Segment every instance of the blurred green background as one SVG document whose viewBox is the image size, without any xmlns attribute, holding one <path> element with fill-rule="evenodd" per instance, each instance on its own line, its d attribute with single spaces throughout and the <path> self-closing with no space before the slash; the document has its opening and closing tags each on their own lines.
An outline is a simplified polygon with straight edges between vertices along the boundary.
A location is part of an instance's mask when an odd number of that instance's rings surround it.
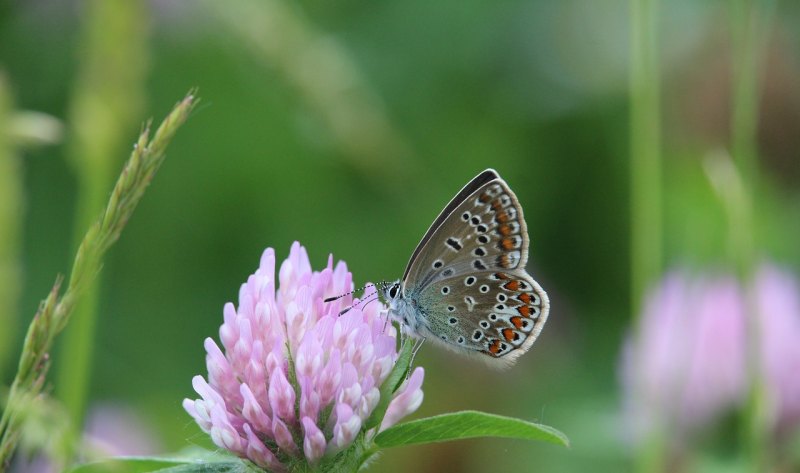
<svg viewBox="0 0 800 473">
<path fill-rule="evenodd" d="M 419 239 L 440 210 L 467 181 L 484 168 L 495 167 L 515 191 L 525 210 L 532 243 L 529 270 L 550 294 L 553 312 L 536 346 L 511 370 L 498 373 L 427 345 L 416 360 L 427 370 L 420 416 L 471 408 L 538 421 L 557 427 L 571 437 L 572 448 L 505 440 L 467 441 L 386 451 L 372 471 L 533 471 L 618 471 L 627 467 L 630 453 L 624 443 L 618 376 L 620 346 L 630 324 L 629 27 L 627 0 L 381 1 L 369 0 L 225 3 L 168 1 L 130 2 L 39 0 L 0 2 L 0 67 L 16 109 L 44 112 L 64 121 L 64 138 L 56 145 L 23 147 L 18 154 L 22 183 L 21 290 L 17 322 L 7 321 L 11 354 L 0 371 L 9 381 L 26 325 L 57 275 L 69 272 L 79 228 L 82 178 L 71 160 L 94 138 L 106 136 L 102 120 L 81 131 L 81 96 L 120 105 L 107 119 L 121 126 L 104 156 L 110 180 L 118 172 L 146 117 L 160 118 L 193 86 L 203 101 L 168 149 L 168 158 L 105 264 L 99 295 L 96 338 L 80 342 L 93 348 L 89 405 L 106 402 L 131 406 L 150 427 L 163 453 L 193 444 L 211 446 L 179 404 L 192 395 L 191 376 L 205 373 L 203 338 L 217 335 L 224 302 L 236 300 L 239 285 L 255 270 L 264 247 L 275 247 L 280 261 L 296 239 L 306 246 L 315 268 L 321 268 L 330 254 L 347 262 L 357 283 L 398 278 Z M 664 265 L 725 265 L 726 215 L 703 171 L 703 159 L 714 150 L 729 148 L 730 56 L 728 1 L 662 1 L 659 12 L 663 107 Z M 776 6 L 763 62 L 758 143 L 760 152 L 756 226 L 760 254 L 796 270 L 800 261 L 800 3 L 780 2 Z M 52 382 L 71 360 L 69 354 L 56 352 Z"/>
</svg>

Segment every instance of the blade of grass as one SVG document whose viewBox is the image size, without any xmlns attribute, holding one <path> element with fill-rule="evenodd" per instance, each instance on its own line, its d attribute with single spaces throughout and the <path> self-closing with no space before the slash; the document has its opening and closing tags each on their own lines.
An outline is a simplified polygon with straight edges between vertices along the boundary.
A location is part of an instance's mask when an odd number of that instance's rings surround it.
<svg viewBox="0 0 800 473">
<path fill-rule="evenodd" d="M 169 473 L 257 473 L 262 471 L 250 463 L 234 457 L 211 459 L 186 460 L 154 457 L 117 457 L 109 459 L 90 463 L 78 466 L 69 471 L 69 473 L 154 473 L 158 472 Z"/>
<path fill-rule="evenodd" d="M 7 468 L 19 439 L 23 399 L 41 395 L 50 362 L 50 354 L 55 338 L 64 328 L 68 322 L 77 302 L 84 294 L 100 270 L 103 256 L 118 238 L 149 184 L 165 158 L 166 147 L 189 115 L 196 102 L 191 93 L 177 104 L 161 124 L 151 139 L 149 124 L 142 132 L 114 187 L 105 210 L 88 230 L 77 251 L 67 287 L 63 295 L 59 296 L 63 279 L 58 277 L 48 297 L 42 302 L 27 331 L 16 375 L 11 387 L 6 405 L 0 420 L 0 470 Z"/>
</svg>

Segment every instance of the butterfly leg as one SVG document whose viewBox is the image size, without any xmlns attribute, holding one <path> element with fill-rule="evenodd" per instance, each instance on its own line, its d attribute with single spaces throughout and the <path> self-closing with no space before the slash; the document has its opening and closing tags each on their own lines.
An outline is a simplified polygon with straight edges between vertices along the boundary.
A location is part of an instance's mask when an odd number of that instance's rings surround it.
<svg viewBox="0 0 800 473">
<path fill-rule="evenodd" d="M 406 333 L 406 327 L 402 324 L 400 324 L 399 326 L 400 348 L 399 352 L 400 351 L 404 348 L 406 343 L 409 338 L 407 334 Z"/>
<path fill-rule="evenodd" d="M 366 310 L 366 307 L 371 303 L 378 300 L 378 296 L 377 295 L 373 297 L 371 297 L 364 302 L 364 307 L 363 305 L 362 310 Z"/>
<path fill-rule="evenodd" d="M 409 377 L 412 371 L 414 360 L 418 351 L 419 351 L 426 339 L 425 337 L 421 337 L 417 340 L 419 341 L 415 340 L 415 345 L 412 351 L 411 357 L 408 370 L 406 373 L 406 380 Z"/>
<path fill-rule="evenodd" d="M 356 303 L 349 306 L 339 312 L 339 316 L 343 315 L 352 309 L 360 306 L 363 304 L 362 310 L 364 310 L 368 304 L 376 300 L 378 300 L 378 296 L 373 297 L 371 295 L 359 300 Z"/>
<path fill-rule="evenodd" d="M 385 317 L 383 329 L 383 333 L 386 333 L 390 320 L 389 310 L 390 309 L 386 308 L 381 311 L 381 315 L 385 315 Z"/>
</svg>

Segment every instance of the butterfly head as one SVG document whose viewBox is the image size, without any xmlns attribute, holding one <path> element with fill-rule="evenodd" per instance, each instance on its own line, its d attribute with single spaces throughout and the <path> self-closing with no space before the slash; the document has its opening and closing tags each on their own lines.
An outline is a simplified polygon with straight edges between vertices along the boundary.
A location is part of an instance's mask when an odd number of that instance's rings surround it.
<svg viewBox="0 0 800 473">
<path fill-rule="evenodd" d="M 400 280 L 398 280 L 391 282 L 384 282 L 380 284 L 380 289 L 384 298 L 390 306 L 391 306 L 394 301 L 401 295 Z"/>
<path fill-rule="evenodd" d="M 402 284 L 400 280 L 390 282 L 384 282 L 379 285 L 380 292 L 388 308 L 388 316 L 393 320 L 403 325 L 407 333 L 418 336 L 419 334 L 420 319 L 416 311 L 415 304 L 403 294 Z"/>
</svg>

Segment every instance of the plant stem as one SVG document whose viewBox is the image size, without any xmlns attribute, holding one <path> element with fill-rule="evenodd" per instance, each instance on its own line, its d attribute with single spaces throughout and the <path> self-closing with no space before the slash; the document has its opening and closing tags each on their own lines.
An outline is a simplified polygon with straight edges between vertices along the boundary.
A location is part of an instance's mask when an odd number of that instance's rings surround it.
<svg viewBox="0 0 800 473">
<path fill-rule="evenodd" d="M 144 84 L 147 60 L 146 33 L 146 14 L 144 3 L 124 0 L 94 0 L 86 2 L 85 51 L 76 82 L 70 114 L 72 137 L 68 151 L 68 157 L 75 171 L 78 183 L 78 194 L 74 227 L 74 240 L 76 247 L 85 231 L 101 211 L 111 188 L 118 161 L 112 158 L 123 148 L 126 134 L 135 126 L 144 98 Z M 70 362 L 57 364 L 56 392 L 66 406 L 77 432 L 81 430 L 91 379 L 91 367 L 99 302 L 99 278 L 89 287 L 75 310 L 72 322 L 64 335 L 64 342 L 60 348 L 66 355 L 61 358 Z"/>
<path fill-rule="evenodd" d="M 631 174 L 631 300 L 634 314 L 640 309 L 643 294 L 658 277 L 661 271 L 661 129 L 659 88 L 658 45 L 658 27 L 657 22 L 658 0 L 631 0 L 631 54 L 630 77 L 631 127 L 630 132 Z"/>
<path fill-rule="evenodd" d="M 631 39 L 630 93 L 631 213 L 631 300 L 634 313 L 638 313 L 643 294 L 658 277 L 661 271 L 661 244 L 662 222 L 661 208 L 660 117 L 660 92 L 657 14 L 659 0 L 631 0 Z"/>
<path fill-rule="evenodd" d="M 761 81 L 763 70 L 763 54 L 767 41 L 774 5 L 773 0 L 731 0 L 731 12 L 732 76 L 731 147 L 740 182 L 741 196 L 729 205 L 730 212 L 731 252 L 745 294 L 747 323 L 747 370 L 749 393 L 743 414 L 743 440 L 749 458 L 751 471 L 764 471 L 768 462 L 768 427 L 765 413 L 766 405 L 765 388 L 761 374 L 760 316 L 753 292 L 754 284 L 756 249 L 754 226 L 755 191 L 758 185 L 758 113 Z"/>
<path fill-rule="evenodd" d="M 638 315 L 641 311 L 644 294 L 655 282 L 661 273 L 662 255 L 661 167 L 660 98 L 658 23 L 659 0 L 630 0 L 630 141 L 631 263 L 631 308 L 634 315 L 634 331 L 639 332 Z M 636 470 L 642 472 L 660 471 L 663 461 L 664 451 L 663 422 L 656 422 L 653 431 L 647 434 L 644 442 L 636 452 Z M 639 409 L 646 409 L 640 387 L 634 387 L 634 395 Z M 634 379 L 645 379 L 641 374 Z M 636 365 L 635 370 L 644 369 Z M 642 338 L 634 336 L 634 341 Z"/>
<path fill-rule="evenodd" d="M 19 439 L 24 407 L 29 399 L 41 395 L 50 363 L 50 352 L 56 337 L 66 326 L 77 303 L 86 292 L 99 272 L 102 265 L 102 258 L 117 239 L 164 159 L 167 146 L 179 128 L 186 120 L 196 102 L 192 95 L 188 95 L 184 100 L 177 104 L 161 124 L 151 139 L 149 125 L 141 134 L 113 189 L 104 212 L 89 228 L 77 250 L 66 291 L 59 297 L 62 280 L 59 276 L 48 297 L 43 301 L 28 328 L 15 378 L 10 389 L 6 407 L 0 419 L 0 471 L 4 471 L 8 466 Z"/>
<path fill-rule="evenodd" d="M 20 253 L 23 209 L 22 172 L 20 158 L 16 153 L 12 137 L 9 132 L 13 108 L 11 96 L 4 74 L 0 74 L 0 328 L 0 385 L 4 384 L 6 377 L 6 370 L 9 366 L 11 354 L 12 341 L 15 337 L 18 325 L 18 305 L 21 288 L 21 270 Z"/>
</svg>

